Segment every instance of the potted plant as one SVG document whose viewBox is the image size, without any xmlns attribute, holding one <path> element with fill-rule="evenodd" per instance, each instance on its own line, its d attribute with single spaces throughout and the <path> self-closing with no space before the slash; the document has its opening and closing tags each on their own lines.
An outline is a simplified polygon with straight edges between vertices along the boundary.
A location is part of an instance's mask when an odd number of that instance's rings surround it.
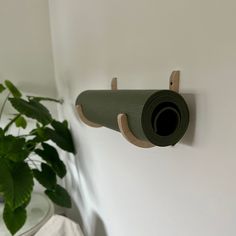
<svg viewBox="0 0 236 236">
<path fill-rule="evenodd" d="M 67 191 L 61 186 L 57 182 L 58 177 L 63 178 L 66 174 L 66 167 L 60 158 L 56 147 L 60 148 L 67 152 L 74 153 L 75 151 L 71 134 L 66 121 L 61 122 L 53 118 L 48 109 L 42 103 L 46 101 L 56 102 L 60 103 L 60 101 L 55 99 L 42 97 L 30 96 L 26 96 L 21 93 L 12 82 L 5 80 L 4 84 L 0 84 L 0 91 L 1 95 L 7 94 L 0 111 L 0 121 L 2 117 L 4 108 L 8 102 L 14 110 L 16 114 L 10 115 L 10 121 L 6 124 L 0 127 L 0 193 L 4 200 L 3 202 L 4 206 L 3 218 L 6 226 L 13 236 L 26 222 L 27 215 L 26 208 L 30 201 L 35 179 L 45 188 L 45 193 L 55 204 L 69 208 L 71 207 L 71 200 Z M 39 169 L 36 164 L 32 167 L 29 163 L 34 163 L 30 156 L 37 154 L 41 162 L 41 166 Z M 25 133 L 14 135 L 9 132 L 11 126 L 16 126 Z M 32 119 L 34 128 L 27 127 Z"/>
</svg>

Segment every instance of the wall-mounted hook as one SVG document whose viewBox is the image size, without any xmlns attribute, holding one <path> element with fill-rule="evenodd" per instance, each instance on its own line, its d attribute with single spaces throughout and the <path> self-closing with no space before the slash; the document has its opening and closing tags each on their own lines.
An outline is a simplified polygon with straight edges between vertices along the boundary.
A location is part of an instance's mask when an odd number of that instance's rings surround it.
<svg viewBox="0 0 236 236">
<path fill-rule="evenodd" d="M 102 127 L 99 123 L 103 121 L 104 126 L 120 132 L 126 140 L 139 147 L 146 148 L 150 148 L 156 146 L 169 146 L 178 142 L 182 137 L 186 131 L 189 121 L 189 113 L 187 105 L 184 99 L 181 95 L 177 94 L 179 91 L 180 71 L 173 71 L 169 80 L 169 91 L 165 89 L 163 90 L 118 90 L 117 82 L 117 78 L 113 78 L 111 82 L 111 90 L 89 90 L 85 91 L 79 95 L 76 101 L 77 111 L 82 121 L 89 126 L 94 127 Z M 87 117 L 93 117 L 94 122 L 90 121 Z M 85 115 L 82 106 L 86 106 Z M 136 137 L 143 137 L 143 140 Z M 97 112 L 98 106 L 100 110 Z"/>
<path fill-rule="evenodd" d="M 117 83 L 117 79 L 118 78 L 114 77 L 111 82 L 111 90 L 117 90 L 118 88 Z"/>
<path fill-rule="evenodd" d="M 173 71 L 170 77 L 169 84 L 169 89 L 178 93 L 179 91 L 179 87 L 180 75 L 180 71 Z"/>
<path fill-rule="evenodd" d="M 82 121 L 87 125 L 91 127 L 98 128 L 103 126 L 100 125 L 90 121 L 85 117 L 83 112 L 82 105 L 78 104 L 80 105 L 76 105 L 76 108 L 79 116 Z"/>
<path fill-rule="evenodd" d="M 125 139 L 136 146 L 144 148 L 150 148 L 156 146 L 151 143 L 147 141 L 141 140 L 135 137 L 129 127 L 128 122 L 127 115 L 123 113 L 121 114 L 119 114 L 117 118 L 119 128 L 121 133 Z"/>
<path fill-rule="evenodd" d="M 136 146 L 144 148 L 150 148 L 156 146 L 151 143 L 147 141 L 141 140 L 135 137 L 135 136 L 130 129 L 128 123 L 127 115 L 123 113 L 119 114 L 118 113 L 117 120 L 119 129 L 124 138 L 128 141 Z M 118 90 L 118 85 L 117 78 L 113 78 L 111 82 L 111 89 L 114 90 Z"/>
</svg>

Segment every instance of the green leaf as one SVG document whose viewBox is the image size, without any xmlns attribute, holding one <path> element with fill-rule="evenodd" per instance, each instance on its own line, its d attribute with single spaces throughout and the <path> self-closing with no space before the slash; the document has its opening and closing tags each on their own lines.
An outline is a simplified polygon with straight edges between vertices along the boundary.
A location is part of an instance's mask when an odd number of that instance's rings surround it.
<svg viewBox="0 0 236 236">
<path fill-rule="evenodd" d="M 5 84 L 6 86 L 13 96 L 13 97 L 18 98 L 19 98 L 23 95 L 21 93 L 11 81 L 7 80 L 5 80 Z"/>
<path fill-rule="evenodd" d="M 13 186 L 13 182 L 12 178 L 11 171 L 8 165 L 8 161 L 3 158 L 0 158 L 0 192 L 3 193 L 4 197 L 6 194 L 6 197 L 12 204 L 13 200 L 13 193 L 14 191 Z"/>
<path fill-rule="evenodd" d="M 0 136 L 0 156 L 15 162 L 20 162 L 24 160 L 28 157 L 29 153 L 29 152 L 26 147 L 26 143 L 24 138 L 20 138 L 12 136 L 13 135 L 9 135 L 7 136 Z"/>
<path fill-rule="evenodd" d="M 13 123 L 15 123 L 15 122 L 20 116 L 20 114 L 17 114 L 14 118 L 10 120 L 10 122 L 6 125 L 4 129 L 4 133 L 8 133 L 7 132 Z"/>
<path fill-rule="evenodd" d="M 0 129 L 0 137 L 3 137 L 4 135 L 4 131 L 1 127 Z"/>
<path fill-rule="evenodd" d="M 60 159 L 58 153 L 56 149 L 50 145 L 45 143 L 43 143 L 42 146 L 43 146 L 43 150 L 39 149 L 36 149 L 35 152 L 38 155 L 52 167 L 52 168 L 59 177 L 62 178 L 66 175 L 66 168 L 64 164 Z"/>
<path fill-rule="evenodd" d="M 35 119 L 39 122 L 45 125 L 49 124 L 52 120 L 51 114 L 50 113 L 47 108 L 38 102 L 34 100 L 27 101 L 19 98 L 9 98 L 9 100 L 14 108 L 19 112 L 24 115 L 30 118 Z"/>
<path fill-rule="evenodd" d="M 27 140 L 26 145 L 26 147 L 29 152 L 33 152 L 38 142 L 34 139 L 30 140 Z"/>
<path fill-rule="evenodd" d="M 40 127 L 36 129 L 35 128 L 34 135 L 35 135 L 37 140 L 40 142 L 44 142 L 50 139 L 47 137 L 46 131 L 45 133 L 45 129 L 44 127 Z"/>
<path fill-rule="evenodd" d="M 27 200 L 31 195 L 33 188 L 34 184 L 33 179 L 33 174 L 30 168 L 27 163 L 21 162 L 23 163 L 17 163 L 15 164 L 13 170 L 12 168 L 12 173 L 14 188 L 14 207 L 19 206 L 26 202 Z"/>
<path fill-rule="evenodd" d="M 56 186 L 56 181 L 57 183 L 56 176 L 56 175 L 52 168 L 46 164 L 42 163 L 41 166 L 41 171 L 34 169 L 33 172 L 34 176 L 41 185 L 48 189 L 54 189 Z"/>
<path fill-rule="evenodd" d="M 62 123 L 55 120 L 53 120 L 51 124 L 54 129 L 46 128 L 45 131 L 47 137 L 57 144 L 59 147 L 66 151 L 73 153 L 75 153 L 75 150 L 73 141 L 71 133 L 69 129 L 68 128 L 66 123 Z"/>
<path fill-rule="evenodd" d="M 8 229 L 11 233 L 13 235 L 22 228 L 23 225 L 25 224 L 27 216 L 26 211 L 26 209 L 22 207 L 16 208 L 17 209 L 13 209 L 7 204 L 5 204 L 3 215 L 3 218 L 6 225 Z"/>
<path fill-rule="evenodd" d="M 27 122 L 23 116 L 21 116 L 17 118 L 15 122 L 16 126 L 16 127 L 20 127 L 24 129 L 26 128 L 27 124 Z"/>
<path fill-rule="evenodd" d="M 49 140 L 49 139 L 46 134 L 45 132 L 45 128 L 43 127 L 38 126 L 38 124 L 36 124 L 37 126 L 38 127 L 34 129 L 29 132 L 29 133 L 31 136 L 35 136 L 31 141 L 35 143 L 35 144 L 44 142 Z"/>
<path fill-rule="evenodd" d="M 0 93 L 2 93 L 6 88 L 2 85 L 4 84 L 0 84 Z"/>
<path fill-rule="evenodd" d="M 4 196 L 5 202 L 13 209 L 15 209 L 23 204 L 28 200 L 31 195 L 33 188 L 33 175 L 31 170 L 27 164 L 23 162 L 19 163 L 15 163 L 11 162 L 8 161 L 3 158 L 0 158 L 0 189 Z"/>
<path fill-rule="evenodd" d="M 68 193 L 64 188 L 59 185 L 56 185 L 56 188 L 53 190 L 46 190 L 45 193 L 54 203 L 58 205 L 63 207 L 70 208 L 71 206 L 71 199 Z"/>
<path fill-rule="evenodd" d="M 31 194 L 26 200 L 21 206 L 21 207 L 26 208 L 29 204 L 31 200 Z"/>
</svg>

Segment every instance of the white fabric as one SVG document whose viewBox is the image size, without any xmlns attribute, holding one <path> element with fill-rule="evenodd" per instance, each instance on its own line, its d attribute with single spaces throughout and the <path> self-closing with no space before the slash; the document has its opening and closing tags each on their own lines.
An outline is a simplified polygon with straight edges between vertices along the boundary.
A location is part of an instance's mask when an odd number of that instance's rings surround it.
<svg viewBox="0 0 236 236">
<path fill-rule="evenodd" d="M 71 220 L 65 217 L 59 215 L 55 215 L 50 218 L 50 220 L 34 235 L 37 236 L 84 236 L 80 227 L 80 226 Z"/>
</svg>

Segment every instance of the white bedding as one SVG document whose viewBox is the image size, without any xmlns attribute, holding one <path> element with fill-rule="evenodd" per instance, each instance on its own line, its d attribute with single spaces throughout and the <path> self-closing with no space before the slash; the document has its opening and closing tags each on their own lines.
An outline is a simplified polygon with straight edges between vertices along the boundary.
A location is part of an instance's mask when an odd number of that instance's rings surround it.
<svg viewBox="0 0 236 236">
<path fill-rule="evenodd" d="M 37 236 L 84 236 L 80 227 L 80 226 L 71 220 L 65 217 L 59 215 L 55 215 L 51 217 L 51 219 L 34 235 Z"/>
</svg>

